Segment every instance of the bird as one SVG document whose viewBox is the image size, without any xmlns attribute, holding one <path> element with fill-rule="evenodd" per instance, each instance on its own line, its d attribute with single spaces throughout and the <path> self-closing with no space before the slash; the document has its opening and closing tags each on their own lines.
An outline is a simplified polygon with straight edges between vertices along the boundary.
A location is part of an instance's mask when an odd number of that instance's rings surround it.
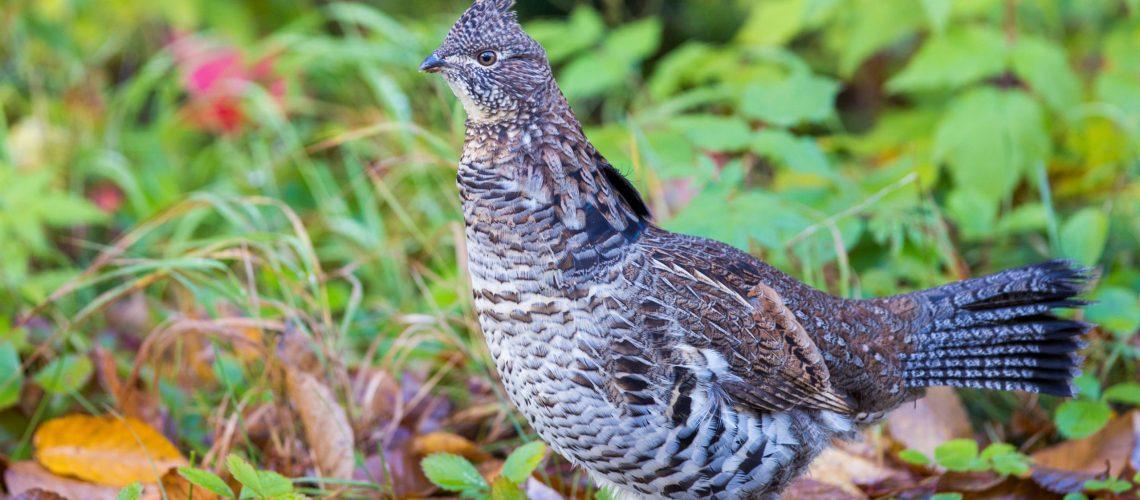
<svg viewBox="0 0 1140 500">
<path fill-rule="evenodd" d="M 776 498 L 835 439 L 847 439 L 935 385 L 1072 396 L 1089 324 L 1056 316 L 1055 310 L 1080 308 L 1093 272 L 1068 261 L 1052 261 L 893 297 L 857 300 L 837 297 L 810 287 L 741 250 L 713 240 L 669 232 L 657 225 L 638 190 L 592 145 L 555 80 L 545 49 L 521 28 L 511 0 L 474 0 L 419 69 L 442 76 L 466 112 L 465 135 L 456 178 L 465 224 L 467 264 L 478 322 L 508 397 L 543 442 L 623 498 Z"/>
</svg>

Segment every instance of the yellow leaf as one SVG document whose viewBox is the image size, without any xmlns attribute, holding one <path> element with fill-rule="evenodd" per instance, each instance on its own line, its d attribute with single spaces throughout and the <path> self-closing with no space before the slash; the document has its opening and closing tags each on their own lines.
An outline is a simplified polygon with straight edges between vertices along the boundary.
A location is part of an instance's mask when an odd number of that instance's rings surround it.
<svg viewBox="0 0 1140 500">
<path fill-rule="evenodd" d="M 483 462 L 491 458 L 489 454 L 481 450 L 476 444 L 461 436 L 446 432 L 434 432 L 425 435 L 417 436 L 413 441 L 413 450 L 416 455 L 425 456 L 435 453 L 450 453 L 462 456 L 475 463 Z"/>
<path fill-rule="evenodd" d="M 177 448 L 158 432 L 141 421 L 131 418 L 122 419 L 111 416 L 73 415 L 47 421 L 37 429 L 33 441 L 36 449 L 35 458 L 46 468 L 56 474 L 74 477 L 95 483 L 121 487 L 136 482 L 157 483 L 169 468 L 187 465 Z"/>
</svg>

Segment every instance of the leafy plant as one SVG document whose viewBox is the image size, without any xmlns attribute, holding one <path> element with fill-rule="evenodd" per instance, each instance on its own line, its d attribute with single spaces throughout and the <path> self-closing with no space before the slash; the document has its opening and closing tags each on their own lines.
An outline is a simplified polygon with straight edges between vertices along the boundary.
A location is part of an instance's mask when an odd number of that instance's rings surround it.
<svg viewBox="0 0 1140 500">
<path fill-rule="evenodd" d="M 977 443 L 971 439 L 954 439 L 941 444 L 935 450 L 933 460 L 917 450 L 908 449 L 900 452 L 899 456 L 903 461 L 919 466 L 927 466 L 935 464 L 949 471 L 964 472 L 992 471 L 1001 475 L 1024 476 L 1029 473 L 1031 464 L 1029 457 L 1017 451 L 1015 447 L 1006 443 L 994 443 L 986 447 L 980 454 Z"/>
<path fill-rule="evenodd" d="M 546 446 L 541 442 L 535 441 L 522 446 L 513 451 L 506 459 L 499 475 L 492 480 L 490 484 L 468 460 L 460 456 L 449 453 L 435 453 L 425 457 L 421 463 L 424 473 L 431 482 L 444 490 L 458 493 L 462 496 L 479 499 L 526 499 L 525 494 L 521 488 L 541 462 L 546 452 Z"/>
<path fill-rule="evenodd" d="M 1075 439 L 1090 436 L 1104 427 L 1112 416 L 1112 410 L 1109 403 L 1116 403 L 1140 406 L 1140 384 L 1133 382 L 1127 382 L 1114 385 L 1103 391 L 1100 383 L 1094 376 L 1086 374 L 1074 380 L 1078 390 L 1078 398 L 1063 402 L 1057 409 L 1054 420 L 1060 432 L 1066 436 Z"/>
</svg>

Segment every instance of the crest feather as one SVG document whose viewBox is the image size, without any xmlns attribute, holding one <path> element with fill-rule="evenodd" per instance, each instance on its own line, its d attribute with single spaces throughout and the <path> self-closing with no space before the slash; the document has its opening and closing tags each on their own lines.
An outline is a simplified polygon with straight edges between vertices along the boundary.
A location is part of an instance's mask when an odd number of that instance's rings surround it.
<svg viewBox="0 0 1140 500">
<path fill-rule="evenodd" d="M 504 13 L 510 10 L 515 5 L 515 0 L 474 0 L 474 4 L 487 6 Z"/>
</svg>

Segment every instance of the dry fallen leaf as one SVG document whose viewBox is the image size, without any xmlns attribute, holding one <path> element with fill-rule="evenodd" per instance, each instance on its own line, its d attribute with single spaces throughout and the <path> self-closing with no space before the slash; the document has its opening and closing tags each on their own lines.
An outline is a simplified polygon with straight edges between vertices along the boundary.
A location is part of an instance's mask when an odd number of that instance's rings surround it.
<svg viewBox="0 0 1140 500">
<path fill-rule="evenodd" d="M 450 453 L 462 456 L 476 463 L 480 463 L 489 459 L 490 455 L 482 450 L 471 441 L 461 436 L 446 432 L 435 432 L 419 436 L 414 439 L 413 446 L 414 453 L 422 457 L 433 453 L 442 452 Z"/>
<path fill-rule="evenodd" d="M 1103 474 L 1107 471 L 1113 477 L 1118 477 L 1128 464 L 1130 458 L 1140 447 L 1140 411 L 1135 410 L 1112 419 L 1102 430 L 1084 439 L 1066 441 L 1031 455 L 1035 465 L 1033 479 L 1044 487 L 1057 492 L 1067 492 L 1079 487 L 1083 481 Z"/>
<path fill-rule="evenodd" d="M 299 415 L 305 434 L 307 442 L 314 454 L 317 467 L 321 475 L 326 478 L 351 479 L 354 471 L 354 434 L 345 411 L 328 387 L 311 374 L 289 367 L 286 373 L 286 383 L 289 400 Z"/>
<path fill-rule="evenodd" d="M 859 498 L 865 498 L 866 494 L 860 486 L 871 485 L 891 480 L 900 479 L 902 473 L 878 464 L 865 458 L 837 448 L 832 447 L 825 450 L 811 463 L 808 474 L 804 477 L 815 482 L 824 483 L 839 488 L 850 495 Z"/>
<path fill-rule="evenodd" d="M 973 437 L 973 431 L 966 412 L 958 396 L 952 388 L 944 387 L 927 389 L 927 395 L 911 404 L 904 405 L 888 415 L 886 428 L 893 439 L 899 442 L 903 448 L 918 450 L 927 456 L 933 456 L 934 450 L 937 446 L 952 439 Z"/>
<path fill-rule="evenodd" d="M 802 498 L 836 500 L 858 500 L 867 497 L 862 494 L 855 495 L 840 487 L 814 479 L 800 478 L 793 482 L 782 494 L 784 498 Z"/>
<path fill-rule="evenodd" d="M 11 498 L 41 499 L 45 500 L 62 497 L 74 500 L 91 500 L 114 499 L 118 490 L 114 487 L 99 485 L 62 477 L 55 475 L 34 461 L 22 461 L 9 464 L 7 469 L 4 473 L 4 481 Z M 59 495 L 53 497 L 52 493 Z"/>
<path fill-rule="evenodd" d="M 47 421 L 37 429 L 33 440 L 36 450 L 35 456 L 38 462 L 55 474 L 70 476 L 100 484 L 122 487 L 134 482 L 155 483 L 169 468 L 187 465 L 186 461 L 172 444 L 156 430 L 133 418 L 122 419 L 111 416 L 72 415 Z"/>
</svg>

